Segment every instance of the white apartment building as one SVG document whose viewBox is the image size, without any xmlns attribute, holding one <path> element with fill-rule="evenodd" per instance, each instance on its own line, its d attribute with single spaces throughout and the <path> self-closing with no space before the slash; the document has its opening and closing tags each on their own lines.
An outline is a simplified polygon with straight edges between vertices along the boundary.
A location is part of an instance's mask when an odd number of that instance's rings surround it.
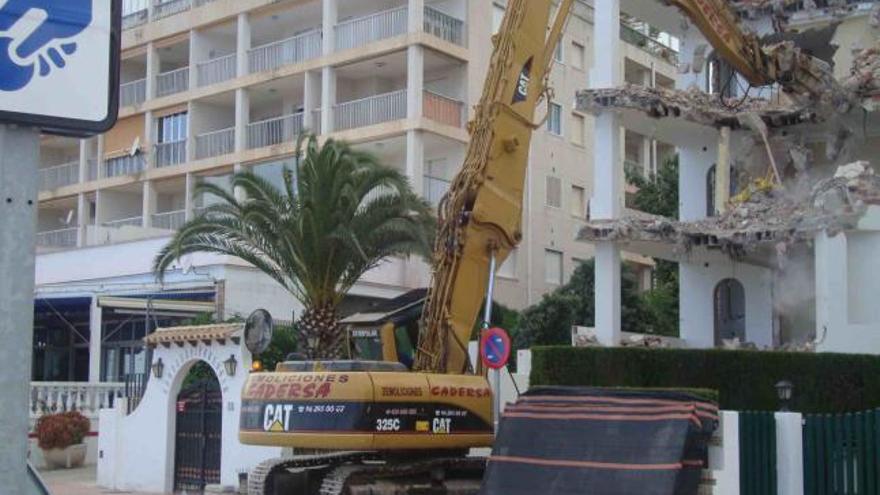
<svg viewBox="0 0 880 495">
<path fill-rule="evenodd" d="M 194 196 L 193 189 L 201 180 L 227 185 L 232 174 L 245 169 L 280 181 L 282 167 L 291 165 L 297 136 L 305 130 L 353 143 L 407 174 L 416 190 L 436 205 L 462 161 L 468 141 L 467 122 L 480 93 L 491 53 L 491 37 L 501 20 L 505 4 L 482 0 L 134 0 L 126 1 L 118 124 L 106 134 L 86 141 L 46 136 L 42 142 L 33 378 L 35 382 L 117 382 L 145 373 L 150 359 L 140 339 L 157 327 L 210 311 L 228 317 L 264 307 L 281 320 L 292 320 L 300 311 L 293 299 L 263 274 L 231 258 L 197 254 L 183 261 L 160 286 L 151 272 L 152 259 L 178 226 L 197 215 L 210 199 Z M 593 117 L 575 110 L 575 92 L 586 87 L 596 41 L 593 7 L 580 2 L 557 53 L 558 62 L 550 80 L 555 91 L 545 128 L 536 132 L 528 175 L 523 244 L 500 270 L 499 300 L 520 309 L 567 280 L 579 261 L 592 257 L 592 247 L 574 240 L 586 219 L 592 189 Z M 675 76 L 677 42 L 667 36 L 649 37 L 648 25 L 618 19 L 609 32 L 622 41 L 614 62 L 627 80 L 636 84 L 672 86 Z M 394 259 L 364 277 L 352 292 L 351 307 L 394 296 L 429 282 L 427 265 L 417 260 Z M 620 128 L 618 167 L 628 166 L 651 172 L 673 147 Z M 635 254 L 625 258 L 645 265 L 649 260 Z"/>
</svg>

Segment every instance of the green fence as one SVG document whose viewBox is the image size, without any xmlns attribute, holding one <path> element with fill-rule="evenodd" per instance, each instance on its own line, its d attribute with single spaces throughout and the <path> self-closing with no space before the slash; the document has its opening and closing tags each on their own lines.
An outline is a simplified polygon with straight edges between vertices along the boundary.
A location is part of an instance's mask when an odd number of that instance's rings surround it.
<svg viewBox="0 0 880 495">
<path fill-rule="evenodd" d="M 739 417 L 740 478 L 740 495 L 777 495 L 777 459 L 776 436 L 776 422 L 774 412 L 740 412 Z"/>
<path fill-rule="evenodd" d="M 806 415 L 804 422 L 804 451 L 805 495 L 874 495 L 880 492 L 880 409 L 861 413 L 828 415 Z"/>
</svg>

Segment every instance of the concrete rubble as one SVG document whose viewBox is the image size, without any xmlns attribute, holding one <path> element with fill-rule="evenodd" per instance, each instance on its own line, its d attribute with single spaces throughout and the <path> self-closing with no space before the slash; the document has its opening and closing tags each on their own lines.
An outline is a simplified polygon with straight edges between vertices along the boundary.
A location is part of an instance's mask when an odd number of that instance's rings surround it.
<svg viewBox="0 0 880 495">
<path fill-rule="evenodd" d="M 746 127 L 742 117 L 744 113 L 752 113 L 758 115 L 768 127 L 773 128 L 806 123 L 818 122 L 820 118 L 813 107 L 806 105 L 797 106 L 789 103 L 773 102 L 758 98 L 723 100 L 719 96 L 706 93 L 694 87 L 685 91 L 658 87 L 653 88 L 636 85 L 627 84 L 614 88 L 593 89 L 577 92 L 577 109 L 584 112 L 595 113 L 612 108 L 640 111 L 653 118 L 681 118 L 691 122 L 716 128 L 727 127 L 738 129 Z"/>
<path fill-rule="evenodd" d="M 843 85 L 861 97 L 866 98 L 880 95 L 880 41 L 872 47 L 860 50 L 853 61 L 853 65 L 851 69 L 851 75 L 843 81 Z"/>
<path fill-rule="evenodd" d="M 685 222 L 638 212 L 633 212 L 617 220 L 591 221 L 581 230 L 579 240 L 591 241 L 631 242 L 635 241 L 656 242 L 674 245 L 674 253 L 683 254 L 697 246 L 718 249 L 736 259 L 740 259 L 762 248 L 776 255 L 781 265 L 790 244 L 810 241 L 821 231 L 835 232 L 853 228 L 871 205 L 880 205 L 880 180 L 869 163 L 861 161 L 840 167 L 834 176 L 811 184 L 806 177 L 782 189 L 750 191 L 745 202 L 732 205 L 726 213 L 699 221 Z"/>
</svg>

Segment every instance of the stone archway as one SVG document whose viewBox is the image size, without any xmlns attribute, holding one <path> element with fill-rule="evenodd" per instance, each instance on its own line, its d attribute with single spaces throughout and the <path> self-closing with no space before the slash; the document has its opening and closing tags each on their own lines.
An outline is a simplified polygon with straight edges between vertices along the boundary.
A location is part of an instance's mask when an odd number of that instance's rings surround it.
<svg viewBox="0 0 880 495">
<path fill-rule="evenodd" d="M 715 345 L 720 346 L 724 340 L 738 339 L 743 343 L 746 338 L 746 317 L 745 290 L 743 284 L 733 277 L 721 281 L 716 285 L 714 293 L 714 325 Z"/>
</svg>

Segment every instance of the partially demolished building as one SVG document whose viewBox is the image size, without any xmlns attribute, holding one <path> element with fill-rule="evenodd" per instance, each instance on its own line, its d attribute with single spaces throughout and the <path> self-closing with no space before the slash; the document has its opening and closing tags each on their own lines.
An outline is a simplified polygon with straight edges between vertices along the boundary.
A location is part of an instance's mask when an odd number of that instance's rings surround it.
<svg viewBox="0 0 880 495">
<path fill-rule="evenodd" d="M 577 109 L 596 116 L 594 186 L 590 220 L 578 237 L 596 245 L 596 335 L 601 344 L 620 344 L 620 251 L 679 262 L 680 336 L 690 347 L 712 347 L 735 341 L 752 343 L 760 348 L 802 348 L 823 351 L 880 353 L 880 305 L 873 302 L 880 289 L 880 174 L 875 174 L 880 158 L 880 2 L 826 2 L 732 1 L 743 27 L 776 40 L 790 40 L 834 69 L 827 92 L 817 99 L 789 93 L 778 87 L 753 88 L 724 61 L 714 55 L 704 36 L 675 9 L 660 2 L 605 0 L 596 3 L 596 30 L 623 11 L 680 38 L 682 52 L 676 89 L 642 87 L 624 84 L 613 61 L 617 43 L 597 44 L 590 88 L 577 94 Z M 623 192 L 621 128 L 676 147 L 679 159 L 679 218 L 657 217 L 625 208 Z"/>
</svg>

